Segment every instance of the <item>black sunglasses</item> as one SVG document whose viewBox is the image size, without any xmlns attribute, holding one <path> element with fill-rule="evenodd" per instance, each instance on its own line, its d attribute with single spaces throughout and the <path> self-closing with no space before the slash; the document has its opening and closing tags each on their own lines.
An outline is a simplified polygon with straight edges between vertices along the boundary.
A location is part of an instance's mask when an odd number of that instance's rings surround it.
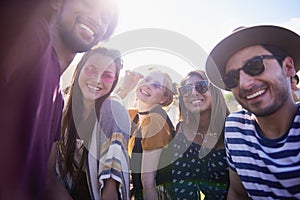
<svg viewBox="0 0 300 200">
<path fill-rule="evenodd" d="M 194 87 L 195 89 L 198 93 L 202 94 L 208 91 L 208 87 L 209 83 L 208 80 L 197 81 L 194 85 L 185 85 L 181 87 L 178 89 L 180 94 L 181 95 L 185 97 L 190 96 L 192 93 Z"/>
<path fill-rule="evenodd" d="M 238 69 L 231 70 L 228 72 L 226 74 L 223 79 L 223 81 L 225 84 L 227 88 L 231 89 L 236 87 L 239 83 L 240 74 L 240 70 L 242 70 L 247 74 L 251 76 L 256 76 L 260 74 L 265 71 L 265 66 L 263 62 L 263 59 L 272 59 L 283 60 L 280 57 L 271 55 L 262 55 L 253 58 L 247 61 L 245 65 Z"/>
</svg>

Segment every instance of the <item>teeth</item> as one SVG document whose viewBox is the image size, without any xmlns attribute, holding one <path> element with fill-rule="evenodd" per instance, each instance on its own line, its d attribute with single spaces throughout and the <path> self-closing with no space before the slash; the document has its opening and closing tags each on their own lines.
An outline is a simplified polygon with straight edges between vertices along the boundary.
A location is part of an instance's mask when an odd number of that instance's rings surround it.
<svg viewBox="0 0 300 200">
<path fill-rule="evenodd" d="M 87 85 L 88 87 L 89 88 L 93 90 L 100 91 L 100 88 L 89 84 Z"/>
<path fill-rule="evenodd" d="M 81 23 L 80 26 L 82 28 L 89 32 L 93 37 L 94 35 L 94 33 L 92 29 L 86 25 Z"/>
<path fill-rule="evenodd" d="M 142 89 L 141 88 L 141 93 L 142 93 L 147 96 L 150 96 L 150 94 L 144 90 Z"/>
<path fill-rule="evenodd" d="M 247 99 L 251 99 L 256 97 L 264 93 L 265 91 L 266 90 L 261 90 L 259 91 L 254 93 L 246 97 Z"/>
<path fill-rule="evenodd" d="M 205 101 L 201 99 L 199 100 L 192 101 L 192 104 L 197 104 L 202 102 Z"/>
</svg>

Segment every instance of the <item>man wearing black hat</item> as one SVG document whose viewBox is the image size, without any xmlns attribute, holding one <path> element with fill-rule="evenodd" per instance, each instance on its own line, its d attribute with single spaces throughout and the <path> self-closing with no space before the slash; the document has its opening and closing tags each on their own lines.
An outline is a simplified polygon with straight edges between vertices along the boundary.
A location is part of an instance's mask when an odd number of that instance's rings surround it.
<svg viewBox="0 0 300 200">
<path fill-rule="evenodd" d="M 290 84 L 291 79 L 299 69 L 300 59 L 300 36 L 290 30 L 276 26 L 254 26 L 237 30 L 217 44 L 210 54 L 206 64 L 207 75 L 211 82 L 219 88 L 231 91 L 244 110 L 228 115 L 225 126 L 225 140 L 228 163 L 230 167 L 230 185 L 228 193 L 228 199 L 284 199 L 300 199 L 300 104 L 296 104 L 293 100 Z"/>
</svg>

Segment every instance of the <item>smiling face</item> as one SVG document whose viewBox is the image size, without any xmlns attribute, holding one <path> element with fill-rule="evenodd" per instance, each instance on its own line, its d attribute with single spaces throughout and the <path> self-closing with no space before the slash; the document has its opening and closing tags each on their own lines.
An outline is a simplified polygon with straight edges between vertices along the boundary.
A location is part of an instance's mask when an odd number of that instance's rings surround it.
<svg viewBox="0 0 300 200">
<path fill-rule="evenodd" d="M 158 104 L 162 104 L 166 101 L 167 97 L 164 94 L 166 90 L 164 86 L 164 76 L 162 73 L 158 72 L 155 71 L 150 73 L 142 79 L 139 81 L 136 92 L 137 97 L 140 105 L 143 104 L 143 108 L 147 108 L 151 109 L 154 106 Z"/>
<path fill-rule="evenodd" d="M 206 111 L 211 110 L 211 95 L 209 91 L 210 90 L 208 90 L 202 94 L 198 93 L 195 88 L 194 85 L 198 82 L 204 80 L 199 76 L 195 75 L 191 75 L 186 81 L 184 85 L 189 85 L 193 87 L 192 91 L 190 95 L 187 95 L 182 97 L 183 101 L 185 107 L 188 112 L 198 114 Z"/>
<path fill-rule="evenodd" d="M 290 85 L 289 78 L 286 72 L 276 59 L 264 59 L 263 62 L 265 69 L 261 74 L 255 76 L 251 76 L 247 74 L 241 69 L 239 73 L 240 77 L 239 85 L 231 90 L 233 93 L 236 99 L 242 106 L 244 108 L 252 112 L 258 116 L 267 116 L 277 111 L 285 103 L 289 96 L 290 89 Z M 270 55 L 272 54 L 261 46 L 252 46 L 243 49 L 234 54 L 228 61 L 226 67 L 226 73 L 230 70 L 237 69 L 244 65 L 246 61 L 254 57 L 262 55 Z M 289 60 L 288 58 L 284 58 L 283 65 L 287 64 Z"/>
<path fill-rule="evenodd" d="M 92 54 L 87 60 L 81 70 L 78 79 L 78 83 L 83 96 L 83 100 L 86 102 L 94 103 L 96 99 L 97 99 L 107 94 L 111 89 L 115 79 L 116 71 L 116 66 L 112 58 L 101 54 Z"/>
<path fill-rule="evenodd" d="M 114 18 L 114 5 L 110 1 L 104 0 L 65 0 L 62 10 L 59 15 L 57 21 L 57 28 L 59 32 L 60 36 L 67 47 L 71 49 L 74 53 L 86 51 L 96 44 L 101 40 L 102 40 Z"/>
</svg>

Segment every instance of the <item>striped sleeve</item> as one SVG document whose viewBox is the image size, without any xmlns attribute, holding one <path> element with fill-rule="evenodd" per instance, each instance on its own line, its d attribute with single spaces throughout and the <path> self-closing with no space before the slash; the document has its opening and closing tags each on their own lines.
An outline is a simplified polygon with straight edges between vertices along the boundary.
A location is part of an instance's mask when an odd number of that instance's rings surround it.
<svg viewBox="0 0 300 200">
<path fill-rule="evenodd" d="M 97 173 L 91 173 L 91 176 L 96 176 L 98 180 L 94 181 L 92 196 L 101 197 L 101 190 L 105 187 L 104 182 L 105 179 L 113 178 L 118 184 L 118 188 L 121 199 L 129 199 L 129 159 L 127 149 L 129 137 L 130 129 L 130 123 L 129 116 L 127 111 L 118 101 L 110 99 L 110 100 L 103 103 L 100 114 L 100 118 L 96 133 L 97 132 L 99 134 L 93 135 L 94 139 L 97 141 L 94 147 L 96 150 L 94 157 L 97 158 L 93 166 Z M 92 180 L 95 177 L 91 177 Z"/>
</svg>

